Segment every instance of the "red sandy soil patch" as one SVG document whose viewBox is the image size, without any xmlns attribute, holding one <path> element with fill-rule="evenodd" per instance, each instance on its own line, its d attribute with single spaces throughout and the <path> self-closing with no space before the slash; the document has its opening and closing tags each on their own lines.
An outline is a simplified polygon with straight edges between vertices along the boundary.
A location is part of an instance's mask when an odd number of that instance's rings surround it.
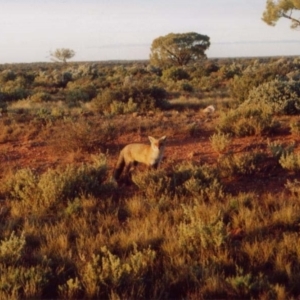
<svg viewBox="0 0 300 300">
<path fill-rule="evenodd" d="M 0 180 L 4 178 L 8 172 L 22 168 L 29 168 L 40 173 L 45 171 L 49 168 L 53 168 L 70 164 L 86 162 L 90 159 L 90 154 L 95 154 L 100 152 L 96 149 L 87 153 L 70 151 L 69 153 L 65 154 L 58 153 L 54 148 L 49 146 L 46 141 L 40 140 L 29 140 L 28 137 L 20 137 L 17 141 L 0 143 L 0 161 L 1 165 Z M 174 162 L 189 161 L 194 161 L 194 163 L 215 165 L 220 157 L 220 154 L 213 150 L 209 138 L 214 132 L 212 129 L 216 119 L 203 123 L 203 132 L 195 137 L 185 136 L 181 133 L 174 136 L 168 136 L 168 140 L 162 167 L 170 168 Z M 242 176 L 224 180 L 226 191 L 233 193 L 243 192 L 266 193 L 276 194 L 282 192 L 287 179 L 294 179 L 295 175 L 283 170 L 269 152 L 269 158 L 265 162 L 258 172 L 252 175 Z M 290 134 L 289 130 L 284 130 L 273 136 L 257 136 L 241 138 L 234 138 L 231 150 L 234 153 L 241 153 L 261 150 L 268 153 L 267 144 L 267 139 L 271 140 L 277 140 L 283 143 L 288 144 L 295 142 L 296 148 L 296 152 L 300 144 L 300 137 Z M 112 172 L 120 149 L 126 144 L 132 142 L 143 142 L 148 143 L 146 136 L 142 137 L 137 134 L 129 133 L 131 134 L 124 134 L 117 139 L 112 146 L 108 147 L 109 157 L 108 155 L 109 172 Z"/>
</svg>

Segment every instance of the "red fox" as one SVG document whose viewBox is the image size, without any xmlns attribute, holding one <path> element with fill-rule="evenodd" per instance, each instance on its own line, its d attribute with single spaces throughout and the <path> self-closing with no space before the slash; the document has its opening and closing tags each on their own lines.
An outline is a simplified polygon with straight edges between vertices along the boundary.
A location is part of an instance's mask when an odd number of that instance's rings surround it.
<svg viewBox="0 0 300 300">
<path fill-rule="evenodd" d="M 165 146 L 166 136 L 164 136 L 158 139 L 154 138 L 155 137 L 148 136 L 151 144 L 149 145 L 138 143 L 134 143 L 126 145 L 121 151 L 117 162 L 115 170 L 114 175 L 115 180 L 118 180 L 123 170 L 125 170 L 125 174 L 129 173 L 131 168 L 139 163 L 143 163 L 150 167 L 156 168 L 158 167 L 163 156 Z"/>
</svg>

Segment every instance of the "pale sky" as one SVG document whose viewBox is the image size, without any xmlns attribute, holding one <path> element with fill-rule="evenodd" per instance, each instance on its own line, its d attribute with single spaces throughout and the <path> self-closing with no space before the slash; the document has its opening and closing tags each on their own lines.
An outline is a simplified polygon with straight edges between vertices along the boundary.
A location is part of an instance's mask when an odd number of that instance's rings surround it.
<svg viewBox="0 0 300 300">
<path fill-rule="evenodd" d="M 265 8 L 266 0 L 84 0 L 0 0 L 0 63 L 31 62 L 50 62 L 49 53 L 58 48 L 68 48 L 74 50 L 76 54 L 72 61 L 129 60 L 149 59 L 151 42 L 157 37 L 166 35 L 171 32 L 176 33 L 195 32 L 210 36 L 211 46 L 206 52 L 208 57 L 279 56 L 300 54 L 300 31 L 290 29 L 290 21 L 281 19 L 275 27 L 269 26 L 260 19 Z"/>
</svg>

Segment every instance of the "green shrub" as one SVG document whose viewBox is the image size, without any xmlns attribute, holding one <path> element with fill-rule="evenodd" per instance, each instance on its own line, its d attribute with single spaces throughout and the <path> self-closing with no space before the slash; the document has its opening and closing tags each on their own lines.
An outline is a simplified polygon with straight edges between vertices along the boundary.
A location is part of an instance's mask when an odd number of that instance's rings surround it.
<svg viewBox="0 0 300 300">
<path fill-rule="evenodd" d="M 201 91 L 210 92 L 210 91 L 214 91 L 218 88 L 219 88 L 221 83 L 220 79 L 215 76 L 203 76 L 195 81 L 195 79 L 193 80 L 194 86 L 198 87 Z"/>
<path fill-rule="evenodd" d="M 158 108 L 161 109 L 165 109 L 169 107 L 169 103 L 166 99 L 167 97 L 167 93 L 165 89 L 157 86 L 154 86 L 141 84 L 134 87 L 129 88 L 125 93 L 127 92 L 129 96 L 131 96 L 133 100 L 133 102 L 137 104 L 139 112 L 140 111 L 148 111 L 152 109 Z"/>
<path fill-rule="evenodd" d="M 84 289 L 88 298 L 101 298 L 105 296 L 109 290 L 113 290 L 121 292 L 130 286 L 138 290 L 139 286 L 135 286 L 136 282 L 144 283 L 147 271 L 151 269 L 155 259 L 156 255 L 155 251 L 149 249 L 138 250 L 135 244 L 133 251 L 129 253 L 128 258 L 121 258 L 113 254 L 104 245 L 100 250 L 100 255 L 93 255 L 90 261 L 84 264 L 84 267 L 79 270 L 80 276 L 81 276 Z"/>
<path fill-rule="evenodd" d="M 109 106 L 109 109 L 105 109 L 104 111 L 105 115 L 110 115 L 110 116 L 114 115 L 131 113 L 136 111 L 137 109 L 137 104 L 133 102 L 132 98 L 129 98 L 128 102 L 126 103 L 121 102 L 117 101 L 113 101 Z"/>
<path fill-rule="evenodd" d="M 233 76 L 237 76 L 236 78 L 240 78 L 239 77 L 237 77 L 242 75 L 242 71 L 243 67 L 241 64 L 238 64 L 234 62 L 232 64 L 228 65 L 223 65 L 220 69 L 218 73 L 220 74 L 222 78 L 226 79 L 230 79 L 235 77 Z"/>
<path fill-rule="evenodd" d="M 97 95 L 97 91 L 95 86 L 91 84 L 86 83 L 82 85 L 78 85 L 76 82 L 72 82 L 68 84 L 66 94 L 66 102 L 68 103 L 69 107 L 78 106 L 79 102 L 87 102 L 91 100 Z"/>
<path fill-rule="evenodd" d="M 278 141 L 270 142 L 268 140 L 268 147 L 270 150 L 274 158 L 280 159 L 281 156 L 285 156 L 290 154 L 294 151 L 295 145 L 295 143 L 293 143 L 288 146 L 284 147 L 284 145 Z"/>
<path fill-rule="evenodd" d="M 3 264 L 17 264 L 18 262 L 21 258 L 23 254 L 25 245 L 26 243 L 24 233 L 22 233 L 20 237 L 17 237 L 13 231 L 8 239 L 0 241 L 0 263 Z"/>
<path fill-rule="evenodd" d="M 61 81 L 63 86 L 67 85 L 68 82 L 72 81 L 72 73 L 68 72 L 63 72 L 62 75 Z"/>
<path fill-rule="evenodd" d="M 83 288 L 82 285 L 79 280 L 78 277 L 74 277 L 76 278 L 71 278 L 66 281 L 65 283 L 58 286 L 58 292 L 61 299 L 78 299 L 82 298 L 79 296 L 82 295 Z"/>
<path fill-rule="evenodd" d="M 273 113 L 295 114 L 300 112 L 300 99 L 299 101 L 300 93 L 300 82 L 291 82 L 274 80 L 274 81 L 264 83 L 260 85 L 256 88 L 250 91 L 248 98 L 242 105 L 244 106 L 251 106 L 252 104 L 259 105 L 265 105 L 269 106 Z"/>
<path fill-rule="evenodd" d="M 38 75 L 34 72 L 30 71 L 25 71 L 18 74 L 18 80 L 22 81 L 23 82 L 23 86 L 27 87 L 31 86 L 35 79 L 35 77 Z"/>
<path fill-rule="evenodd" d="M 104 113 L 104 111 L 110 108 L 110 105 L 114 102 L 112 101 L 116 101 L 122 96 L 115 91 L 107 88 L 108 89 L 105 89 L 94 98 L 91 103 L 94 110 L 95 110 L 100 113 Z"/>
<path fill-rule="evenodd" d="M 242 74 L 236 75 L 234 76 L 229 85 L 230 94 L 233 98 L 237 100 L 241 103 L 245 101 L 248 97 L 251 90 L 254 89 L 260 85 L 274 80 L 277 78 L 284 78 L 289 71 L 289 66 L 288 68 L 286 63 L 286 65 L 281 65 L 276 63 L 272 64 L 261 63 L 258 61 L 254 61 L 254 63 L 248 65 L 246 69 L 244 69 Z"/>
<path fill-rule="evenodd" d="M 223 188 L 218 178 L 216 170 L 212 169 L 208 165 L 198 166 L 194 165 L 191 163 L 185 163 L 183 164 L 178 164 L 174 166 L 172 175 L 168 175 L 162 170 L 151 170 L 147 172 L 140 172 L 133 174 L 132 179 L 135 184 L 144 192 L 147 197 L 160 197 L 168 194 L 182 196 L 191 195 L 203 200 L 212 199 L 223 194 Z"/>
<path fill-rule="evenodd" d="M 81 150 L 82 151 L 89 151 L 95 147 L 104 149 L 104 148 L 109 142 L 113 141 L 122 128 L 118 128 L 108 119 L 104 119 L 99 125 L 92 121 L 88 122 L 84 119 L 79 119 L 75 121 L 69 119 L 61 121 L 64 130 L 60 130 L 54 133 L 49 139 L 49 144 L 56 149 L 56 151 L 63 153 Z"/>
<path fill-rule="evenodd" d="M 10 70 L 5 70 L 1 72 L 0 77 L 0 82 L 4 82 L 3 83 L 10 81 L 14 81 L 16 78 L 17 77 L 16 73 Z"/>
<path fill-rule="evenodd" d="M 227 151 L 232 141 L 230 135 L 230 134 L 219 133 L 215 133 L 210 137 L 210 141 L 213 149 L 218 152 L 222 152 Z"/>
<path fill-rule="evenodd" d="M 43 299 L 43 293 L 47 287 L 48 282 L 52 275 L 50 267 L 45 264 L 45 265 L 32 266 L 30 267 L 20 265 L 16 266 L 5 266 L 0 263 L 0 270 L 1 274 L 0 281 L 0 299 Z"/>
<path fill-rule="evenodd" d="M 290 129 L 291 133 L 299 136 L 300 134 L 300 121 L 294 121 L 290 123 Z"/>
<path fill-rule="evenodd" d="M 236 100 L 241 103 L 245 101 L 248 97 L 250 91 L 254 88 L 261 84 L 261 79 L 256 77 L 251 74 L 245 74 L 241 76 L 237 75 L 234 76 L 230 83 L 229 88 L 231 96 Z"/>
<path fill-rule="evenodd" d="M 218 161 L 218 168 L 220 173 L 222 177 L 229 177 L 237 175 L 242 175 L 253 174 L 259 170 L 259 164 L 264 160 L 265 156 L 264 154 L 256 152 L 251 153 L 239 154 L 228 154 L 221 157 Z"/>
<path fill-rule="evenodd" d="M 233 109 L 225 113 L 221 113 L 219 118 L 219 122 L 216 127 L 219 133 L 230 134 L 241 137 L 246 136 L 266 134 L 274 130 L 278 127 L 278 123 L 274 121 L 272 113 L 269 106 L 265 105 L 253 104 L 247 105 L 242 105 L 236 109 Z"/>
<path fill-rule="evenodd" d="M 156 86 L 152 86 L 145 84 L 138 84 L 134 86 L 124 86 L 118 89 L 106 89 L 94 99 L 92 103 L 94 109 L 103 114 L 106 111 L 110 111 L 111 109 L 110 105 L 114 102 L 119 102 L 128 103 L 129 100 L 133 102 L 136 106 L 137 111 L 146 112 L 157 108 L 161 109 L 165 109 L 169 107 L 169 103 L 166 99 L 167 95 L 166 91 L 162 88 Z"/>
<path fill-rule="evenodd" d="M 181 86 L 182 91 L 187 92 L 193 92 L 194 90 L 193 86 L 188 82 L 183 82 L 182 81 Z"/>
<path fill-rule="evenodd" d="M 164 170 L 160 169 L 156 170 L 152 169 L 145 172 L 134 172 L 132 175 L 132 181 L 136 184 L 139 189 L 143 191 L 148 198 L 154 197 L 159 197 L 170 192 L 172 192 L 172 188 L 170 184 L 171 180 L 166 174 Z"/>
<path fill-rule="evenodd" d="M 64 169 L 51 169 L 40 175 L 36 175 L 29 169 L 19 169 L 4 185 L 4 195 L 9 199 L 20 202 L 24 213 L 35 213 L 37 214 L 47 212 L 51 209 L 57 210 L 59 205 L 83 194 L 99 195 L 105 188 L 103 184 L 106 177 L 107 166 L 106 163 L 106 159 L 104 155 L 100 155 L 98 156 L 93 156 L 93 163 L 89 164 L 83 164 L 78 167 L 69 165 Z"/>
<path fill-rule="evenodd" d="M 300 172 L 300 154 L 298 153 L 293 153 L 293 152 L 281 156 L 279 160 L 280 165 L 285 169 L 298 173 Z"/>
<path fill-rule="evenodd" d="M 184 163 L 176 165 L 173 169 L 172 179 L 171 184 L 174 188 L 177 195 L 191 195 L 203 200 L 216 199 L 222 195 L 223 195 L 223 188 L 221 183 L 220 183 L 217 171 L 208 165 L 204 165 L 198 166 L 191 163 Z"/>
<path fill-rule="evenodd" d="M 72 81 L 72 74 L 69 72 L 62 72 L 56 69 L 57 70 L 52 71 L 51 76 L 51 80 L 54 85 L 58 87 L 64 88 L 67 86 L 68 82 Z"/>
<path fill-rule="evenodd" d="M 194 69 L 191 76 L 194 78 L 206 77 L 210 77 L 211 74 L 214 73 L 218 72 L 220 68 L 218 64 L 210 60 L 206 60 L 203 62 Z"/>
<path fill-rule="evenodd" d="M 183 249 L 189 253 L 193 253 L 194 251 L 205 252 L 205 250 L 209 250 L 212 254 L 219 248 L 223 246 L 226 242 L 227 236 L 226 227 L 224 223 L 219 216 L 214 216 L 214 220 L 209 223 L 202 220 L 199 208 L 197 204 L 193 206 L 186 206 L 183 204 L 182 206 L 184 214 L 184 219 L 178 226 L 178 241 L 180 245 Z"/>
<path fill-rule="evenodd" d="M 50 94 L 46 92 L 38 92 L 30 96 L 30 101 L 35 102 L 43 102 L 50 101 L 52 99 L 51 94 Z"/>
<path fill-rule="evenodd" d="M 189 75 L 184 69 L 177 67 L 171 67 L 171 68 L 164 70 L 162 74 L 162 78 L 166 80 L 168 80 L 170 79 L 174 81 L 177 81 L 185 79 L 189 79 Z"/>
<path fill-rule="evenodd" d="M 75 107 L 79 107 L 80 106 L 80 102 L 87 102 L 89 99 L 88 94 L 81 89 L 77 88 L 79 89 L 77 89 L 67 92 L 66 97 L 66 101 L 68 105 L 69 108 Z"/>
<path fill-rule="evenodd" d="M 24 200 L 30 202 L 34 200 L 32 197 L 36 197 L 34 195 L 36 191 L 36 187 L 38 180 L 37 176 L 29 169 L 20 169 L 7 181 L 5 183 L 4 191 L 6 195 L 16 200 L 20 200 L 20 201 Z"/>
<path fill-rule="evenodd" d="M 5 112 L 7 111 L 7 107 L 6 96 L 5 94 L 0 92 L 0 113 Z"/>
<path fill-rule="evenodd" d="M 289 190 L 294 196 L 298 198 L 300 195 L 300 181 L 296 179 L 292 181 L 288 180 L 287 181 L 285 185 L 285 188 Z"/>
<path fill-rule="evenodd" d="M 5 84 L 6 85 L 0 86 L 1 99 L 2 97 L 6 102 L 10 101 L 14 101 L 24 99 L 28 97 L 30 92 L 21 85 L 16 84 L 13 82 L 10 81 Z"/>
</svg>

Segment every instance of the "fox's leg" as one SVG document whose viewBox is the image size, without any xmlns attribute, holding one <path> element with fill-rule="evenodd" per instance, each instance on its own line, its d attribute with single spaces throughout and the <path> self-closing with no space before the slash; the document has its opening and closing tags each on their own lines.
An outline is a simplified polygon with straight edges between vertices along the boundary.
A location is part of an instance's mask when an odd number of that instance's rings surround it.
<svg viewBox="0 0 300 300">
<path fill-rule="evenodd" d="M 138 164 L 138 162 L 137 161 L 133 161 L 130 165 L 129 171 L 128 171 L 130 174 L 131 175 L 135 168 Z"/>
<path fill-rule="evenodd" d="M 127 176 L 129 173 L 131 169 L 132 163 L 128 163 L 127 165 L 126 163 L 124 170 L 124 174 Z"/>
<path fill-rule="evenodd" d="M 154 164 L 150 167 L 156 170 L 156 168 L 157 170 L 159 166 L 159 162 L 158 162 Z"/>
</svg>

